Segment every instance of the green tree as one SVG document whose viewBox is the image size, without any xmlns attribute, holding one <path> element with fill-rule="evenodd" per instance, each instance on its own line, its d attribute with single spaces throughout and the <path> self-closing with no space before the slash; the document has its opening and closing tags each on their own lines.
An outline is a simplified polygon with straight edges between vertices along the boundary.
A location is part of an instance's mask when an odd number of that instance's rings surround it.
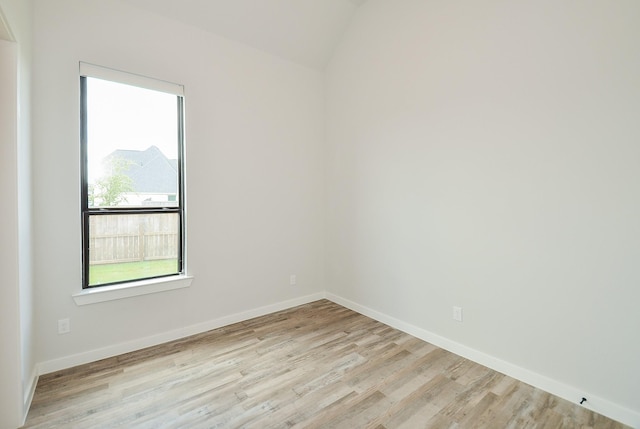
<svg viewBox="0 0 640 429">
<path fill-rule="evenodd" d="M 130 162 L 123 158 L 109 158 L 107 167 L 109 174 L 97 179 L 95 183 L 89 185 L 88 192 L 89 206 L 116 206 L 127 201 L 126 194 L 134 191 L 132 179 L 124 173 L 128 167 Z"/>
</svg>

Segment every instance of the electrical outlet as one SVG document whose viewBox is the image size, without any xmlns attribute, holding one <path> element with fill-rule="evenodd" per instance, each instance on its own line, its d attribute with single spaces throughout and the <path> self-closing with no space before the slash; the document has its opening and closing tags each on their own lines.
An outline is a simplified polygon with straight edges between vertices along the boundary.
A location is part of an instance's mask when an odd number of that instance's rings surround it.
<svg viewBox="0 0 640 429">
<path fill-rule="evenodd" d="M 70 332 L 70 321 L 69 317 L 64 319 L 59 319 L 58 322 L 58 334 L 65 334 Z"/>
<path fill-rule="evenodd" d="M 290 275 L 290 284 L 291 286 L 295 286 L 297 283 L 297 276 L 295 275 Z"/>
<path fill-rule="evenodd" d="M 457 321 L 462 322 L 463 320 L 462 312 L 462 308 L 460 307 L 454 306 L 453 309 L 453 319 Z"/>
</svg>

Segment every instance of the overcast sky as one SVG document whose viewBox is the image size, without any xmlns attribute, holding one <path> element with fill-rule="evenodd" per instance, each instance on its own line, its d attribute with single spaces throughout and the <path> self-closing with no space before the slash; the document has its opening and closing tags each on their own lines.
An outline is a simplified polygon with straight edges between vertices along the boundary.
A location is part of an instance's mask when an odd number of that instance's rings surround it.
<svg viewBox="0 0 640 429">
<path fill-rule="evenodd" d="M 144 150 L 153 145 L 157 146 L 169 159 L 177 159 L 177 96 L 165 93 L 107 81 L 94 78 L 87 78 L 88 150 L 89 177 L 91 182 L 102 175 L 101 163 L 104 158 L 116 149 Z"/>
</svg>

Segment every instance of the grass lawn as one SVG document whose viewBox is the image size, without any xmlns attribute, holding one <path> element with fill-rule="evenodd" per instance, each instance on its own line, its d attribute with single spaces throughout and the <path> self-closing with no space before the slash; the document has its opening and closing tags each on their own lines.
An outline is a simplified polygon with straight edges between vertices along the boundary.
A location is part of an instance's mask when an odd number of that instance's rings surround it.
<svg viewBox="0 0 640 429">
<path fill-rule="evenodd" d="M 89 284 L 92 286 L 109 283 L 118 282 L 142 278 L 145 278 L 177 273 L 178 269 L 177 263 L 177 259 L 168 259 L 164 260 L 158 260 L 135 262 L 111 264 L 91 265 L 89 269 Z"/>
</svg>

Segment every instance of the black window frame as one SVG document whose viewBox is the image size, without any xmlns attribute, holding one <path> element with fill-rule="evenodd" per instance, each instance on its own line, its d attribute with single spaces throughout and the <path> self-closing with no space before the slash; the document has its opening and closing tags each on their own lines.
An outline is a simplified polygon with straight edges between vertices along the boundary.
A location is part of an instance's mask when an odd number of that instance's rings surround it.
<svg viewBox="0 0 640 429">
<path fill-rule="evenodd" d="M 185 223 L 184 160 L 185 156 L 184 147 L 184 95 L 171 93 L 177 97 L 177 118 L 178 122 L 177 131 L 178 156 L 177 165 L 178 182 L 177 187 L 178 198 L 176 198 L 177 206 L 173 207 L 89 207 L 88 153 L 87 78 L 98 78 L 116 83 L 127 84 L 145 89 L 146 86 L 101 76 L 94 76 L 90 73 L 83 73 L 81 62 L 80 85 L 80 148 L 81 170 L 81 207 L 82 229 L 82 289 L 89 289 L 148 280 L 177 276 L 185 274 Z M 176 213 L 178 217 L 178 253 L 177 258 L 178 272 L 164 275 L 152 276 L 94 285 L 89 284 L 90 252 L 90 244 L 89 223 L 92 216 L 157 214 Z M 149 81 L 157 81 L 154 79 L 109 69 L 105 69 L 112 73 L 135 77 L 134 81 L 141 79 Z"/>
</svg>

